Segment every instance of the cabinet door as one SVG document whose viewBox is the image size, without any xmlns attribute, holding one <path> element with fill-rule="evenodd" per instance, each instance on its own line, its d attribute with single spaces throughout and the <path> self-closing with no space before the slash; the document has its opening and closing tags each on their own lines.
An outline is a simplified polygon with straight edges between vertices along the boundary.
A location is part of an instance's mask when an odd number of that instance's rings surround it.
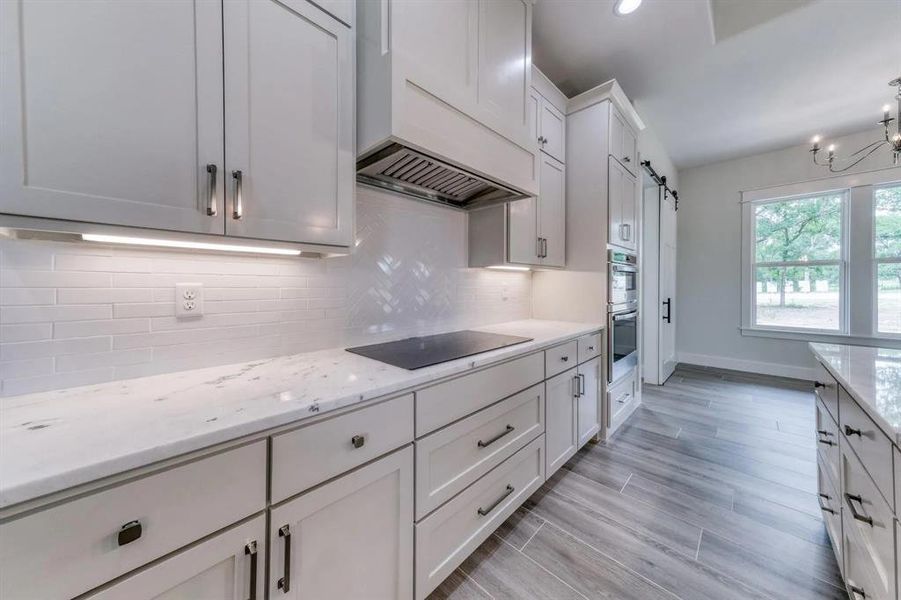
<svg viewBox="0 0 901 600">
<path fill-rule="evenodd" d="M 527 102 L 531 78 L 531 0 L 479 0 L 478 42 L 478 105 L 502 123 L 508 125 L 510 129 L 524 133 L 528 127 Z"/>
<path fill-rule="evenodd" d="M 609 169 L 608 184 L 608 218 L 609 230 L 608 243 L 622 246 L 624 245 L 623 228 L 624 219 L 623 208 L 623 184 L 625 172 L 621 165 L 612 156 L 608 160 Z"/>
<path fill-rule="evenodd" d="M 636 179 L 628 171 L 624 171 L 622 181 L 622 220 L 621 237 L 623 246 L 634 251 L 637 249 L 638 225 L 638 203 Z"/>
<path fill-rule="evenodd" d="M 272 509 L 271 513 L 269 589 L 271 596 L 288 600 L 296 598 L 412 598 L 413 591 L 413 448 L 409 446 Z"/>
<path fill-rule="evenodd" d="M 563 267 L 565 263 L 565 172 L 564 165 L 549 156 L 542 155 L 540 173 L 540 195 L 538 201 L 538 236 L 544 239 L 541 265 L 548 266 Z"/>
<path fill-rule="evenodd" d="M 221 197 L 223 168 L 221 4 L 217 2 L 159 2 L 155 0 L 72 2 L 65 0 L 26 0 L 0 3 L 0 128 L 3 134 L 0 158 L 0 213 L 205 233 L 223 233 Z M 213 189 L 206 165 L 215 166 L 217 179 Z"/>
<path fill-rule="evenodd" d="M 576 368 L 573 368 L 546 381 L 546 458 L 547 462 L 546 471 L 546 478 L 550 476 L 571 457 L 576 453 L 578 441 L 576 395 L 579 381 Z"/>
<path fill-rule="evenodd" d="M 609 151 L 609 155 L 621 162 L 623 154 L 623 133 L 626 128 L 624 121 L 618 110 L 611 104 L 610 109 Z"/>
<path fill-rule="evenodd" d="M 580 394 L 578 400 L 578 447 L 584 446 L 600 429 L 600 405 L 599 401 L 600 395 L 599 385 L 600 379 L 600 358 L 598 357 L 579 366 L 578 371 L 580 382 Z"/>
<path fill-rule="evenodd" d="M 636 136 L 628 126 L 623 126 L 622 149 L 622 155 L 621 160 L 628 171 L 637 176 L 638 163 L 637 156 L 637 147 Z"/>
<path fill-rule="evenodd" d="M 305 0 L 226 1 L 225 6 L 226 136 L 227 194 L 226 233 L 232 236 L 345 246 L 350 245 L 353 231 L 354 158 L 353 147 L 354 91 L 354 51 L 353 32 Z"/>
<path fill-rule="evenodd" d="M 540 265 L 539 252 L 540 242 L 538 238 L 537 219 L 538 199 L 533 197 L 507 203 L 507 211 L 508 261 L 512 263 L 518 263 L 530 265 Z"/>
<path fill-rule="evenodd" d="M 231 600 L 262 600 L 264 592 L 265 538 L 265 516 L 261 516 L 225 531 L 197 545 L 177 553 L 155 564 L 121 580 L 97 593 L 86 597 L 90 600 L 198 600 L 202 599 Z"/>
<path fill-rule="evenodd" d="M 543 151 L 562 162 L 565 162 L 565 117 L 552 105 L 546 99 L 541 98 L 540 125 L 540 135 L 542 139 L 540 147 Z"/>
</svg>

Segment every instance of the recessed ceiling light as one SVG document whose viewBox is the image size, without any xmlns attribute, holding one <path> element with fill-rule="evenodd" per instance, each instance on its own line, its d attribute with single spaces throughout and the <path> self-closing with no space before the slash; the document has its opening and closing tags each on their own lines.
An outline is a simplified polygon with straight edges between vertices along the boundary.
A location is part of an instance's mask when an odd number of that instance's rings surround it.
<svg viewBox="0 0 901 600">
<path fill-rule="evenodd" d="M 628 15 L 638 9 L 642 2 L 642 0 L 616 0 L 614 7 L 614 13 L 619 16 Z"/>
</svg>

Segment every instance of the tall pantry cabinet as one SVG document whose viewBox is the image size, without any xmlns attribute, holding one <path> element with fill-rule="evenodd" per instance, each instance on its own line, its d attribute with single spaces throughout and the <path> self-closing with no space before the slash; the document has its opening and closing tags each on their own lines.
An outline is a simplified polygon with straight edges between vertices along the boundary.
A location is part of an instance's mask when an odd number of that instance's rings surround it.
<svg viewBox="0 0 901 600">
<path fill-rule="evenodd" d="M 237 0 L 206 2 L 19 0 L 0 4 L 0 95 L 0 121 L 5 147 L 0 162 L 0 213 L 16 216 L 299 243 L 349 247 L 353 233 L 354 153 L 354 65 L 353 2 L 323 2 L 344 22 L 307 0 Z"/>
</svg>

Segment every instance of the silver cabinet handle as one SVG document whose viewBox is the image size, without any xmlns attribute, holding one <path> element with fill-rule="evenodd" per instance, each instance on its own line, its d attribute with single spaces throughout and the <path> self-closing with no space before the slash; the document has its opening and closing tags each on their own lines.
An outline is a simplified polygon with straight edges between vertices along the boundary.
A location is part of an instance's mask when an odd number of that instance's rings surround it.
<svg viewBox="0 0 901 600">
<path fill-rule="evenodd" d="M 578 377 L 580 382 L 579 393 L 580 396 L 584 396 L 586 392 L 585 375 L 583 374 L 579 374 Z"/>
<path fill-rule="evenodd" d="M 819 502 L 820 509 L 825 512 L 832 514 L 836 514 L 836 511 L 826 506 L 821 502 Z M 830 496 L 826 494 L 820 493 L 818 496 L 824 500 L 830 500 Z"/>
<path fill-rule="evenodd" d="M 581 394 L 580 391 L 580 380 L 578 375 L 573 376 L 573 398 L 579 398 Z"/>
<path fill-rule="evenodd" d="M 514 487 L 512 485 L 508 484 L 505 491 L 501 497 L 499 498 L 486 509 L 479 507 L 477 513 L 481 516 L 486 516 L 493 511 L 496 507 L 502 503 L 504 499 L 508 497 L 514 491 Z"/>
<path fill-rule="evenodd" d="M 858 495 L 853 495 L 849 493 L 845 493 L 844 495 L 853 517 L 856 520 L 866 523 L 872 527 L 874 526 L 873 519 L 870 517 L 862 514 L 858 512 L 854 504 L 855 502 L 862 505 L 862 498 Z"/>
<path fill-rule="evenodd" d="M 286 593 L 290 591 L 290 578 L 291 542 L 291 534 L 289 525 L 282 525 L 278 531 L 278 536 L 284 538 L 285 542 L 283 576 L 277 582 L 277 588 Z"/>
<path fill-rule="evenodd" d="M 852 593 L 856 596 L 862 598 L 867 598 L 866 594 L 863 588 L 853 585 L 849 586 Z"/>
<path fill-rule="evenodd" d="M 484 448 L 489 446 L 515 430 L 513 426 L 508 424 L 503 432 L 498 434 L 487 441 L 478 440 L 477 447 Z"/>
<path fill-rule="evenodd" d="M 365 436 L 361 435 L 354 435 L 351 439 L 351 444 L 354 449 L 358 449 L 363 447 L 365 443 Z"/>
<path fill-rule="evenodd" d="M 548 246 L 548 242 L 547 238 L 542 238 L 543 242 L 542 241 L 543 245 L 542 247 L 543 249 L 542 254 L 542 258 L 547 258 L 548 254 L 548 249 L 547 251 Z"/>
<path fill-rule="evenodd" d="M 216 216 L 218 211 L 217 192 L 217 166 L 214 164 L 206 164 L 206 171 L 208 174 L 208 192 L 206 212 L 207 216 Z"/>
<path fill-rule="evenodd" d="M 245 545 L 244 554 L 250 556 L 250 574 L 249 578 L 250 586 L 250 590 L 248 600 L 257 600 L 257 562 L 258 558 L 256 541 L 252 541 Z"/>
<path fill-rule="evenodd" d="M 542 238 L 537 236 L 536 241 L 536 257 L 541 259 L 542 255 Z"/>
<path fill-rule="evenodd" d="M 844 428 L 845 434 L 846 436 L 857 435 L 858 437 L 862 437 L 862 433 L 860 429 L 855 429 L 847 425 L 846 424 Z"/>
<path fill-rule="evenodd" d="M 232 218 L 239 221 L 243 216 L 243 176 L 242 171 L 238 170 L 232 171 L 232 176 L 235 182 L 235 197 Z"/>
<path fill-rule="evenodd" d="M 625 241 L 631 241 L 631 225 L 629 224 L 623 224 L 622 227 L 623 231 L 622 238 Z"/>
<path fill-rule="evenodd" d="M 629 163 L 631 162 L 631 158 L 628 156 L 624 156 L 623 158 L 623 162 L 625 163 Z"/>
</svg>

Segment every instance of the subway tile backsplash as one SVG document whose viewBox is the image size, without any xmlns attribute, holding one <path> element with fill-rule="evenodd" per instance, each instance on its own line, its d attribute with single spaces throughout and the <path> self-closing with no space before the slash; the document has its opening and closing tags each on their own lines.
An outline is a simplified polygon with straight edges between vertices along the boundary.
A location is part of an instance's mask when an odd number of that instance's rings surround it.
<svg viewBox="0 0 901 600">
<path fill-rule="evenodd" d="M 466 268 L 466 214 L 359 187 L 357 191 L 357 248 L 352 256 L 324 259 L 256 257 L 29 240 L 0 240 L 0 395 L 7 396 L 241 361 L 530 317 L 531 274 Z M 175 283 L 200 282 L 204 288 L 204 317 L 197 319 L 175 319 Z"/>
</svg>

